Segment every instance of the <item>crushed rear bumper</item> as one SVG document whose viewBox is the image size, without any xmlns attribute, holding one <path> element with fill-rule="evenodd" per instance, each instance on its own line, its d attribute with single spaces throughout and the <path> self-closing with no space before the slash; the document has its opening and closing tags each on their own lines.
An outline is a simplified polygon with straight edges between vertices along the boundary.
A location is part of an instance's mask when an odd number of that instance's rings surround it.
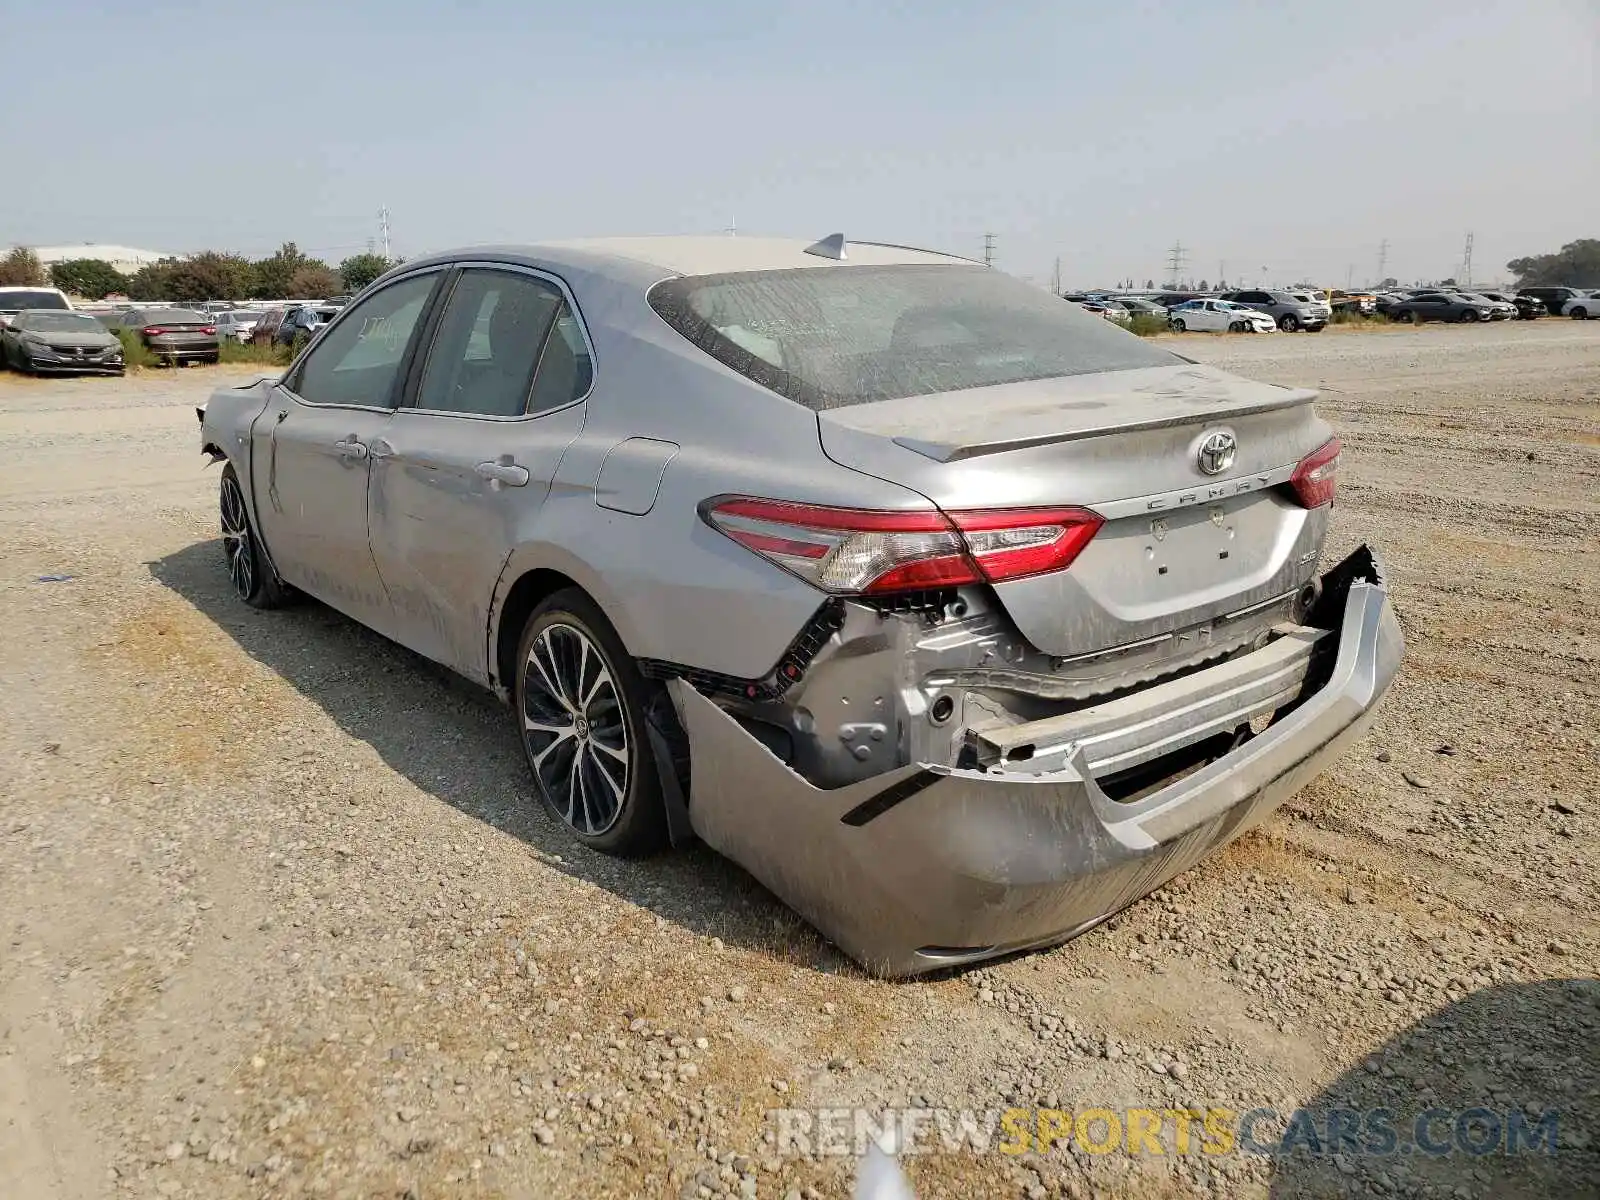
<svg viewBox="0 0 1600 1200">
<path fill-rule="evenodd" d="M 1124 908 L 1252 827 L 1328 765 L 1368 724 L 1398 669 L 1404 644 L 1378 560 L 1364 546 L 1327 574 L 1312 622 L 1328 631 L 1298 690 L 1269 727 L 1208 764 L 1134 800 L 1114 800 L 1098 784 L 1093 764 L 1101 759 L 1093 738 L 1054 747 L 1045 768 L 1025 762 L 971 771 L 937 763 L 912 764 L 839 789 L 817 789 L 781 762 L 722 710 L 680 679 L 669 684 L 691 744 L 693 760 L 690 821 L 703 841 L 743 866 L 862 965 L 885 976 L 906 976 L 1068 940 Z"/>
</svg>

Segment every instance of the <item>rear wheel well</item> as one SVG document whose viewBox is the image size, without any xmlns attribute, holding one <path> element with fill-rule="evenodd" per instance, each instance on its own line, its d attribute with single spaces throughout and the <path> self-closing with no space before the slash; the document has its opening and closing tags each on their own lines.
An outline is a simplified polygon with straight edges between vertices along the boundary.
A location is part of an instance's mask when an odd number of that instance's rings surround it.
<svg viewBox="0 0 1600 1200">
<path fill-rule="evenodd" d="M 544 599 L 563 589 L 580 586 L 567 576 L 552 569 L 537 569 L 525 573 L 512 585 L 501 608 L 494 659 L 495 683 L 508 690 L 514 688 L 518 668 L 517 657 L 520 637 L 530 615 Z"/>
</svg>

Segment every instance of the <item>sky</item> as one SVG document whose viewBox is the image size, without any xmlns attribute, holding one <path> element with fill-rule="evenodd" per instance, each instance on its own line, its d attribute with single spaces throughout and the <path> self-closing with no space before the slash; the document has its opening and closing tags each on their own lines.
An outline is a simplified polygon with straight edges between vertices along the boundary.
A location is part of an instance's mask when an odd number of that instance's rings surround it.
<svg viewBox="0 0 1600 1200">
<path fill-rule="evenodd" d="M 483 242 L 647 233 L 827 234 L 911 244 L 979 257 L 992 232 L 997 267 L 1048 284 L 1058 255 L 1066 286 L 1164 278 L 1172 246 L 1183 245 L 1189 277 L 1254 282 L 1374 283 L 1384 240 L 1387 274 L 1406 282 L 1456 275 L 1472 231 L 1474 279 L 1503 279 L 1506 260 L 1600 233 L 1600 0 L 1158 0 L 954 2 L 950 0 L 595 0 L 319 1 L 244 5 L 20 0 L 5 5 L 7 119 L 0 121 L 0 246 L 103 242 L 179 253 L 216 247 L 261 257 L 287 239 L 333 262 L 366 248 L 387 205 L 397 255 Z"/>
</svg>

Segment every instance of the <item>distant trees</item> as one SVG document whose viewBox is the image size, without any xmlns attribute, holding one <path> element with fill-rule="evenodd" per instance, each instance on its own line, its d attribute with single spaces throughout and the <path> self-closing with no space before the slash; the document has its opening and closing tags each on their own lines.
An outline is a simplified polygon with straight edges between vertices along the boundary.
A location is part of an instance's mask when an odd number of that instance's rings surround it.
<svg viewBox="0 0 1600 1200">
<path fill-rule="evenodd" d="M 263 299 L 285 299 L 294 295 L 291 284 L 296 273 L 307 266 L 326 266 L 318 260 L 312 259 L 300 252 L 293 241 L 282 244 L 275 254 L 254 264 L 255 277 L 253 295 Z"/>
<path fill-rule="evenodd" d="M 112 294 L 125 294 L 128 282 L 127 278 L 106 261 L 97 259 L 76 259 L 55 263 L 49 270 L 50 279 L 54 286 L 69 294 L 99 301 Z"/>
<path fill-rule="evenodd" d="M 167 276 L 166 294 L 158 298 L 185 303 L 194 303 L 210 300 L 244 298 L 252 293 L 256 273 L 251 263 L 241 255 L 212 251 L 204 251 L 173 263 Z"/>
<path fill-rule="evenodd" d="M 131 299 L 165 301 L 174 300 L 172 276 L 179 263 L 178 259 L 169 257 L 145 265 L 128 278 L 126 292 Z"/>
<path fill-rule="evenodd" d="M 1508 270 L 1517 275 L 1518 286 L 1558 286 L 1591 287 L 1600 286 L 1600 239 L 1577 239 L 1564 245 L 1557 253 L 1524 257 L 1511 260 L 1506 265 Z"/>
<path fill-rule="evenodd" d="M 342 287 L 340 276 L 325 264 L 316 260 L 310 260 L 290 276 L 287 295 L 298 298 L 325 298 L 339 294 Z"/>
<path fill-rule="evenodd" d="M 1147 279 L 1145 286 L 1145 290 L 1154 290 L 1155 286 L 1155 283 L 1153 279 Z"/>
<path fill-rule="evenodd" d="M 37 255 L 30 249 L 23 247 L 14 247 L 0 262 L 0 286 L 47 286 L 47 276 Z"/>
<path fill-rule="evenodd" d="M 361 253 L 345 259 L 339 264 L 338 271 L 346 290 L 352 293 L 359 292 L 379 277 L 394 265 L 390 260 L 381 255 L 373 253 Z"/>
</svg>

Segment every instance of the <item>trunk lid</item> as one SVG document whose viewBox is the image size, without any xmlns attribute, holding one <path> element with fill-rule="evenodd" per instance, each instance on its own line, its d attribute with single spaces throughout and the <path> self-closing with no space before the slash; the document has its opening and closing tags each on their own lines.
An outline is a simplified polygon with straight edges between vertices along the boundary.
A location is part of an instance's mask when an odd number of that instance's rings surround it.
<svg viewBox="0 0 1600 1200">
<path fill-rule="evenodd" d="M 1311 408 L 1315 392 L 1246 381 L 1205 365 L 1182 364 L 904 398 L 819 412 L 823 450 L 839 464 L 911 488 L 944 509 L 1076 505 L 1103 515 L 1105 524 L 1069 569 L 999 584 L 994 590 L 1020 632 L 1040 651 L 1069 659 L 1156 638 L 1190 639 L 1198 647 L 1210 637 L 1212 626 L 1295 590 L 1314 576 L 1329 509 L 1306 510 L 1282 492 L 1297 462 L 1333 435 Z M 1233 460 L 1212 474 L 1201 468 L 1202 444 L 1215 433 L 1233 438 Z"/>
</svg>

